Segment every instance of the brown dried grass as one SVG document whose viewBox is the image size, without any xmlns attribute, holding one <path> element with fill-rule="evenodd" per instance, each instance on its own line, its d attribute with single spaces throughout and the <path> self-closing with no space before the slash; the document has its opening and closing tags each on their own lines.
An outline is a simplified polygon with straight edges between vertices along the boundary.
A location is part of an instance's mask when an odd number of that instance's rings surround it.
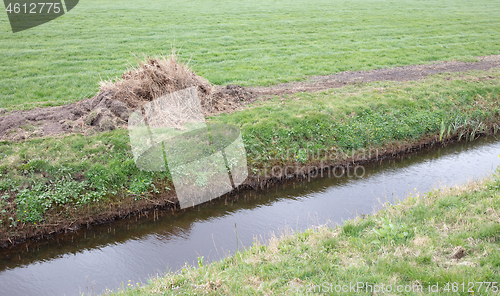
<svg viewBox="0 0 500 296">
<path fill-rule="evenodd" d="M 100 93 L 108 93 L 108 96 L 123 102 L 130 108 L 135 109 L 166 94 L 185 89 L 193 86 L 197 89 L 199 97 L 203 105 L 210 100 L 209 95 L 212 87 L 209 81 L 200 76 L 196 75 L 187 65 L 179 61 L 177 54 L 174 50 L 169 56 L 160 56 L 152 58 L 148 56 L 144 56 L 144 61 L 136 57 L 139 64 L 123 74 L 121 79 L 105 81 L 100 81 Z"/>
</svg>

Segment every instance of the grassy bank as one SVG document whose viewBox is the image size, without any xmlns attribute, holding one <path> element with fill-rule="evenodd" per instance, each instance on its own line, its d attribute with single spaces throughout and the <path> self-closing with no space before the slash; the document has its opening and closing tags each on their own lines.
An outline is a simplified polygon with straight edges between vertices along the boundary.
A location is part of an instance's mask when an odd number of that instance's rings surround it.
<svg viewBox="0 0 500 296">
<path fill-rule="evenodd" d="M 331 74 L 339 71 L 371 69 L 425 63 L 438 60 L 472 60 L 477 56 L 499 54 L 500 42 L 497 37 L 500 24 L 500 7 L 496 0 L 467 1 L 463 0 L 440 2 L 425 0 L 384 1 L 374 0 L 339 1 L 318 0 L 312 1 L 199 1 L 183 2 L 154 0 L 150 1 L 140 0 L 127 2 L 115 0 L 79 1 L 75 8 L 63 16 L 41 26 L 13 34 L 5 12 L 0 18 L 0 49 L 3 54 L 0 58 L 0 108 L 15 109 L 59 105 L 93 96 L 97 90 L 96 81 L 122 75 L 125 70 L 124 65 L 137 63 L 133 55 L 169 53 L 172 45 L 181 49 L 181 60 L 191 60 L 190 64 L 198 74 L 217 84 L 263 85 L 300 79 L 312 75 Z"/>
<path fill-rule="evenodd" d="M 317 93 L 299 93 L 258 103 L 252 108 L 232 114 L 225 114 L 212 118 L 210 122 L 238 125 L 244 132 L 245 148 L 250 151 L 248 158 L 253 167 L 269 166 L 297 161 L 304 163 L 325 159 L 337 162 L 342 160 L 346 151 L 360 150 L 365 152 L 371 148 L 377 148 L 380 153 L 422 140 L 429 141 L 431 137 L 438 141 L 454 137 L 471 140 L 478 134 L 494 128 L 494 133 L 498 129 L 500 89 L 500 69 L 488 71 L 436 75 L 417 82 L 380 82 L 357 86 L 349 86 Z"/>
<path fill-rule="evenodd" d="M 499 127 L 500 103 L 500 69 L 430 76 L 417 82 L 382 82 L 357 85 L 316 93 L 302 93 L 258 102 L 244 110 L 208 118 L 209 123 L 225 123 L 239 126 L 243 135 L 250 172 L 254 177 L 266 175 L 266 170 L 275 164 L 312 164 L 323 158 L 333 164 L 344 161 L 348 152 L 375 149 L 380 154 L 398 152 L 414 145 L 451 139 L 471 140 L 483 133 L 496 133 Z M 139 171 L 134 164 L 127 131 L 120 129 L 91 136 L 69 135 L 59 137 L 0 143 L 0 229 L 1 239 L 4 243 L 11 238 L 49 232 L 58 227 L 73 227 L 90 221 L 110 219 L 141 208 L 170 204 L 172 189 L 169 172 L 155 173 Z"/>
<path fill-rule="evenodd" d="M 388 204 L 380 211 L 374 214 L 354 219 L 334 228 L 321 226 L 298 233 L 285 233 L 279 238 L 273 236 L 267 243 L 256 242 L 250 247 L 220 261 L 205 265 L 200 257 L 197 267 L 185 267 L 181 272 L 151 279 L 148 284 L 138 288 L 135 284 L 130 284 L 118 295 L 299 295 L 317 293 L 352 295 L 367 294 L 378 289 L 378 294 L 397 295 L 413 295 L 432 294 L 428 291 L 446 295 L 497 295 L 500 288 L 500 172 L 498 168 L 495 177 L 454 188 L 440 188 L 425 194 L 414 193 L 400 203 L 392 205 Z"/>
</svg>

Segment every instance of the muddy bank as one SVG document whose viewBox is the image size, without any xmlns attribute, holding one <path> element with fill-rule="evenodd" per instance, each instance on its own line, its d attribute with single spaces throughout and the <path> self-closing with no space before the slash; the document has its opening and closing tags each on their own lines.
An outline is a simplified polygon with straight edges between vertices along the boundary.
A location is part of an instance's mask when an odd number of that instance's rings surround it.
<svg viewBox="0 0 500 296">
<path fill-rule="evenodd" d="M 49 239 L 57 234 L 68 233 L 90 228 L 95 225 L 99 225 L 105 223 L 134 216 L 139 216 L 147 214 L 151 210 L 160 209 L 165 210 L 170 209 L 174 211 L 178 208 L 175 193 L 165 194 L 148 199 L 135 200 L 131 199 L 119 204 L 112 203 L 92 208 L 88 207 L 74 208 L 66 208 L 66 216 L 71 218 L 67 219 L 52 215 L 48 212 L 50 223 L 34 225 L 25 224 L 9 233 L 6 231 L 1 233 L 0 244 L 0 248 L 9 248 L 28 241 L 37 241 Z"/>
<path fill-rule="evenodd" d="M 0 241 L 0 248 L 13 248 L 17 245 L 31 241 L 35 242 L 49 239 L 59 234 L 76 232 L 83 229 L 88 229 L 94 226 L 122 219 L 134 217 L 138 218 L 156 213 L 156 211 L 169 211 L 173 213 L 181 211 L 174 190 L 169 193 L 136 201 L 132 199 L 120 204 L 111 204 L 96 208 L 69 209 L 69 215 L 79 219 L 54 221 L 49 224 L 35 226 L 31 225 L 23 225 L 16 233 L 4 234 Z M 304 163 L 291 163 L 281 165 L 292 168 L 279 174 L 270 170 L 264 171 L 260 168 L 260 175 L 254 174 L 250 175 L 244 183 L 236 189 L 218 198 L 228 201 L 238 198 L 239 190 L 263 190 L 282 183 L 288 180 L 299 180 L 319 178 L 333 172 L 333 169 L 352 169 L 357 166 L 362 166 L 369 163 L 380 162 L 385 159 L 392 159 L 405 156 L 433 146 L 444 146 L 457 142 L 459 136 L 452 136 L 446 139 L 439 140 L 439 136 L 430 136 L 417 142 L 411 143 L 403 143 L 386 147 L 374 148 L 368 157 L 359 157 L 360 154 L 349 155 L 338 161 L 315 161 Z M 492 128 L 477 137 L 495 134 L 496 129 Z M 298 171 L 293 169 L 299 167 Z"/>
</svg>

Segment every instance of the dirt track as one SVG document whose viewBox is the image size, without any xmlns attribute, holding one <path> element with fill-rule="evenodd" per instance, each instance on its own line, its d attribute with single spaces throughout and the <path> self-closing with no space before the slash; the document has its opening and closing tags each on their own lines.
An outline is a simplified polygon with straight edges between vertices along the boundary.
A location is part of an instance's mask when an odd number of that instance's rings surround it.
<svg viewBox="0 0 500 296">
<path fill-rule="evenodd" d="M 414 65 L 402 67 L 366 71 L 346 72 L 325 76 L 315 76 L 303 82 L 298 82 L 286 83 L 270 87 L 258 87 L 249 89 L 259 96 L 287 94 L 299 92 L 310 92 L 319 91 L 331 88 L 339 88 L 346 85 L 358 83 L 364 83 L 378 81 L 406 81 L 417 80 L 433 74 L 452 72 L 462 72 L 472 70 L 487 70 L 500 66 L 500 55 L 492 55 L 494 56 L 479 57 L 479 62 L 460 62 L 456 61 L 444 62 L 437 62 L 427 65 Z"/>
<path fill-rule="evenodd" d="M 366 71 L 346 72 L 325 76 L 317 76 L 301 82 L 286 83 L 268 87 L 259 87 L 247 88 L 231 85 L 216 88 L 217 94 L 213 103 L 217 107 L 205 112 L 208 115 L 237 110 L 261 97 L 294 93 L 299 92 L 311 92 L 340 87 L 351 84 L 378 81 L 402 81 L 417 80 L 429 75 L 448 72 L 460 72 L 472 70 L 486 70 L 500 66 L 500 55 L 479 57 L 479 61 L 470 63 L 454 61 L 446 62 L 438 62 L 427 65 L 416 65 L 386 69 L 381 69 Z M 0 140 L 22 140 L 30 138 L 70 133 L 80 133 L 87 134 L 126 126 L 128 117 L 132 110 L 129 106 L 118 100 L 111 99 L 104 94 L 97 95 L 91 99 L 86 99 L 76 103 L 59 107 L 39 108 L 33 110 L 4 112 L 0 117 Z M 214 113 L 214 109 L 220 111 Z"/>
</svg>

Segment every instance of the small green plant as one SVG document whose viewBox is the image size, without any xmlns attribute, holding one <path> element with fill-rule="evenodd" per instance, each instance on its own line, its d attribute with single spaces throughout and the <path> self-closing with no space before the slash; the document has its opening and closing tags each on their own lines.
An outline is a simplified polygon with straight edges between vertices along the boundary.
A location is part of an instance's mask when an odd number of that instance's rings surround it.
<svg viewBox="0 0 500 296">
<path fill-rule="evenodd" d="M 323 247 L 326 252 L 328 252 L 332 251 L 336 249 L 338 243 L 337 239 L 333 238 L 327 238 L 321 242 L 321 246 Z"/>
<path fill-rule="evenodd" d="M 136 200 L 140 198 L 140 196 L 145 194 L 149 192 L 158 193 L 159 193 L 159 191 L 156 187 L 152 176 L 142 173 L 140 174 L 134 178 L 129 187 L 128 193 L 134 195 Z"/>
<path fill-rule="evenodd" d="M 9 168 L 5 165 L 0 165 L 0 177 L 1 177 L 5 174 L 7 173 L 8 169 Z"/>
<path fill-rule="evenodd" d="M 40 181 L 36 181 L 28 188 L 23 189 L 19 191 L 15 199 L 17 207 L 17 217 L 24 222 L 38 222 L 42 220 L 45 212 L 54 205 L 64 205 L 71 202 L 76 202 L 79 197 L 84 196 L 88 185 L 87 181 L 80 182 L 67 178 L 60 178 L 62 179 L 50 180 L 48 182 Z"/>
<path fill-rule="evenodd" d="M 441 121 L 440 132 L 439 141 L 442 141 L 443 137 L 444 134 L 446 130 L 446 126 L 444 120 Z M 449 129 L 448 130 L 449 132 Z"/>
<path fill-rule="evenodd" d="M 39 159 L 31 159 L 31 160 L 24 164 L 22 164 L 19 166 L 19 170 L 26 172 L 39 172 L 44 169 L 47 165 L 47 161 Z"/>
<path fill-rule="evenodd" d="M 9 177 L 5 177 L 1 179 L 0 180 L 0 190 L 4 191 L 9 190 L 14 190 L 17 188 L 18 184 L 19 183 L 15 180 Z"/>
<path fill-rule="evenodd" d="M 492 190 L 500 190 L 500 166 L 498 167 L 497 167 L 493 176 L 493 180 L 488 184 L 489 189 Z M 500 155 L 497 156 L 500 157 Z"/>
<path fill-rule="evenodd" d="M 413 231 L 409 229 L 407 225 L 403 223 L 397 224 L 393 223 L 390 218 L 380 218 L 381 225 L 377 229 L 377 227 L 373 228 L 373 232 L 377 235 L 378 239 L 373 241 L 372 243 L 378 244 L 384 241 L 390 242 L 391 241 L 398 243 L 399 242 L 403 242 L 410 238 L 414 236 Z"/>
<path fill-rule="evenodd" d="M 17 222 L 20 221 L 13 218 L 14 217 L 9 217 L 9 220 L 11 225 L 8 226 L 11 227 L 17 227 Z"/>
<path fill-rule="evenodd" d="M 309 157 L 308 158 L 308 153 L 306 149 L 299 149 L 296 156 L 296 160 L 302 163 L 303 164 L 307 162 Z"/>
<path fill-rule="evenodd" d="M 204 256 L 201 256 L 197 258 L 198 260 L 198 265 L 200 268 L 204 266 Z"/>
</svg>

